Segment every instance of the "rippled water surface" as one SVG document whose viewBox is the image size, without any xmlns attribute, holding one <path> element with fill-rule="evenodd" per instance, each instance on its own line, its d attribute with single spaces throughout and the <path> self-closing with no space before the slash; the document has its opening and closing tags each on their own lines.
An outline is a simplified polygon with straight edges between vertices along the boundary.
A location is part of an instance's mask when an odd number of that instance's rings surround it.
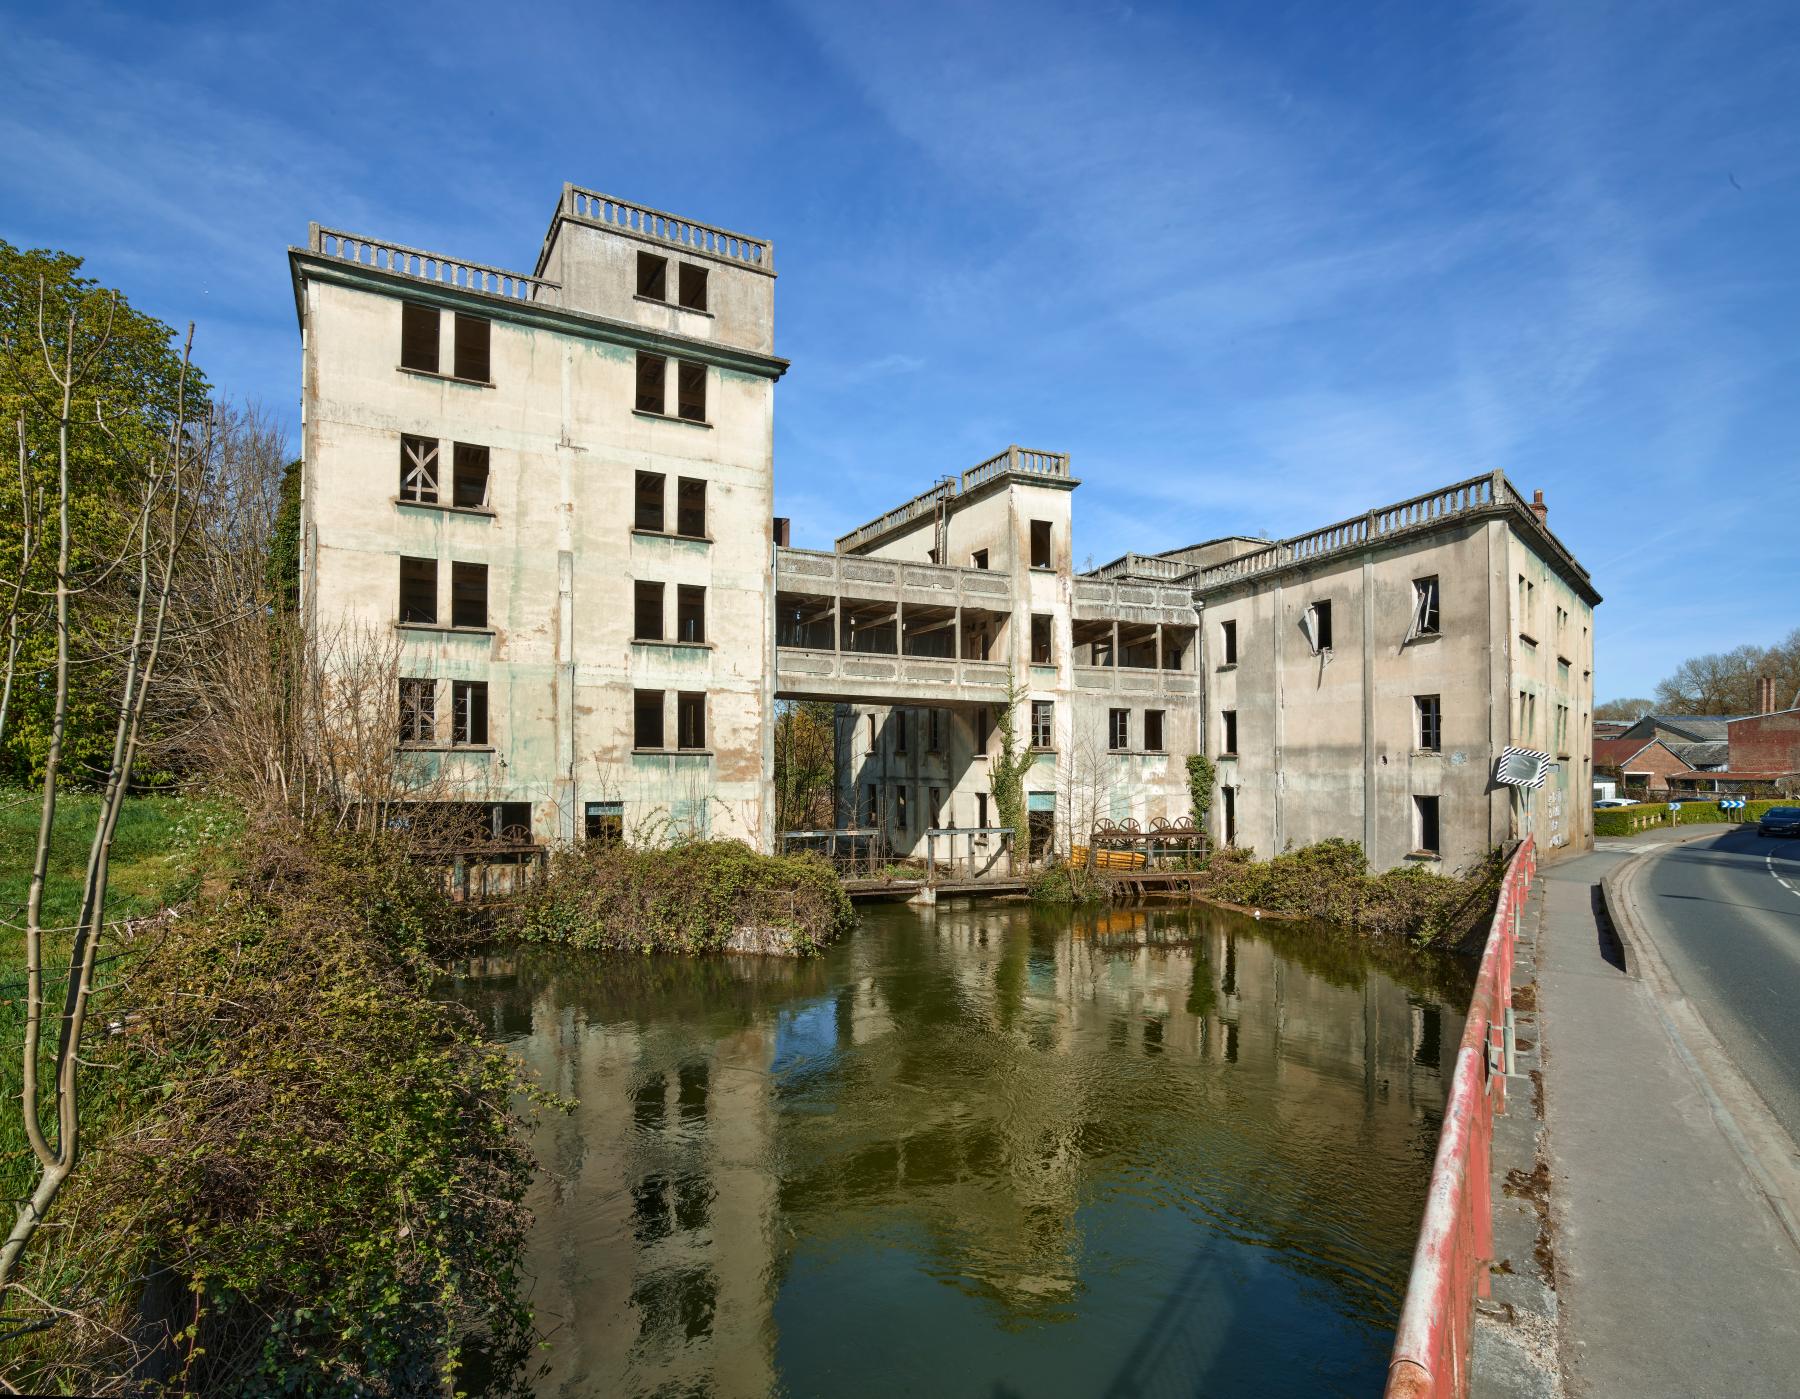
<svg viewBox="0 0 1800 1399">
<path fill-rule="evenodd" d="M 1350 939 L 1207 909 L 1072 915 L 1004 904 L 868 909 L 856 934 L 818 961 L 619 959 L 537 948 L 486 966 L 458 991 L 576 1111 L 542 1120 L 529 1261 L 536 1309 L 550 1340 L 535 1381 L 540 1396 L 930 1396 L 1367 1395 L 1379 1393 L 1466 1001 L 1466 970 L 1454 963 L 1375 953 Z"/>
</svg>

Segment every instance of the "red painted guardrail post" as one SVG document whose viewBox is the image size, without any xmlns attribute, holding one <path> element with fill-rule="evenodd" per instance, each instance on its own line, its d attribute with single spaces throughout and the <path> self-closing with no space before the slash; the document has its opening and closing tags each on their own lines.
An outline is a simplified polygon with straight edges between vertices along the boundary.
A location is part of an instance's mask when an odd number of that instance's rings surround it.
<svg viewBox="0 0 1800 1399">
<path fill-rule="evenodd" d="M 1475 1297 L 1488 1295 L 1493 1229 L 1490 1171 L 1493 1118 L 1505 1108 L 1504 1040 L 1505 1016 L 1511 1004 L 1511 978 L 1517 933 L 1536 866 L 1535 842 L 1529 837 L 1514 850 L 1504 872 L 1453 1073 L 1425 1208 L 1384 1392 L 1388 1399 L 1467 1399 Z"/>
</svg>

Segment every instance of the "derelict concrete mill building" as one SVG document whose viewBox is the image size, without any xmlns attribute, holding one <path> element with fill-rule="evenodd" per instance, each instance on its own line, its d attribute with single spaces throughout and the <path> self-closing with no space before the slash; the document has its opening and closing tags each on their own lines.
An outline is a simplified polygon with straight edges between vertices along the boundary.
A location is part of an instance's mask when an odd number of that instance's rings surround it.
<svg viewBox="0 0 1800 1399">
<path fill-rule="evenodd" d="M 1042 845 L 1064 849 L 1094 820 L 1185 816 L 1187 754 L 1204 750 L 1219 763 L 1212 834 L 1268 852 L 1334 834 L 1361 840 L 1381 868 L 1414 858 L 1461 868 L 1495 843 L 1531 829 L 1547 847 L 1585 846 L 1590 828 L 1593 586 L 1535 508 L 1495 472 L 1291 541 L 1226 540 L 1075 572 L 1073 478 L 1066 455 L 1009 447 L 818 551 L 792 549 L 772 515 L 774 386 L 787 366 L 774 352 L 773 244 L 565 185 L 530 276 L 319 227 L 290 256 L 303 347 L 302 608 L 327 651 L 390 648 L 394 741 L 456 797 L 541 840 L 697 831 L 773 848 L 772 732 L 777 699 L 811 697 L 838 705 L 839 825 L 878 825 L 897 854 L 921 850 L 926 829 L 994 823 L 987 773 L 1010 683 L 1020 736 L 1038 754 L 1025 783 Z"/>
</svg>

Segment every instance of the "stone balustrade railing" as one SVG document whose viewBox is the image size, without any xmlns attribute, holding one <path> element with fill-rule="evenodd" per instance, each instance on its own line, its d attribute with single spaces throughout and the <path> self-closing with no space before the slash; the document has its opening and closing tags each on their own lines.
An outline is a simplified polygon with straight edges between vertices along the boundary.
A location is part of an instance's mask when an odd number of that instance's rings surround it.
<svg viewBox="0 0 1800 1399">
<path fill-rule="evenodd" d="M 309 248 L 315 253 L 423 281 L 499 296 L 511 300 L 559 304 L 560 284 L 524 274 L 316 225 L 309 225 Z"/>
<path fill-rule="evenodd" d="M 700 223 L 570 184 L 564 186 L 563 215 L 671 244 L 772 275 L 775 269 L 772 242 Z"/>
<path fill-rule="evenodd" d="M 1000 612 L 1011 610 L 1011 579 L 1004 572 L 784 547 L 776 549 L 775 573 L 777 590 L 820 595 L 834 594 L 867 599 L 903 598 L 910 603 L 956 605 L 960 602 Z"/>
<path fill-rule="evenodd" d="M 1120 558 L 1093 570 L 1085 576 L 1095 579 L 1106 580 L 1124 578 L 1149 579 L 1172 582 L 1185 578 L 1196 570 L 1192 564 L 1184 561 L 1128 553 Z"/>
<path fill-rule="evenodd" d="M 962 473 L 960 478 L 946 476 L 931 488 L 874 520 L 838 538 L 835 546 L 839 552 L 852 552 L 863 545 L 934 510 L 940 501 L 965 494 L 1001 476 L 1011 473 L 1041 477 L 1067 479 L 1069 474 L 1069 455 L 1021 448 L 1012 444 L 1004 451 Z"/>
<path fill-rule="evenodd" d="M 1003 474 L 1012 473 L 1060 478 L 1069 477 L 1069 455 L 1021 448 L 1015 444 L 1010 446 L 1003 452 L 963 472 L 961 480 L 962 491 L 966 493 Z"/>
<path fill-rule="evenodd" d="M 954 478 L 947 478 L 880 517 L 837 539 L 835 548 L 840 552 L 852 552 L 865 541 L 878 537 L 921 516 L 932 512 L 940 501 L 957 495 L 957 484 Z"/>
</svg>

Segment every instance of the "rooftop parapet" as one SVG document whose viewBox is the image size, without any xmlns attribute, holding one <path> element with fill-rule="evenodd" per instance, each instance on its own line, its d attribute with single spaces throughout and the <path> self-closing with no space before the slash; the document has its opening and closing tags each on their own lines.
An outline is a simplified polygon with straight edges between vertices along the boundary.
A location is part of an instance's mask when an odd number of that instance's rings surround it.
<svg viewBox="0 0 1800 1399">
<path fill-rule="evenodd" d="M 1139 579 L 1171 582 L 1185 578 L 1196 571 L 1192 565 L 1180 560 L 1129 553 L 1094 569 L 1082 576 L 1094 579 Z"/>
<path fill-rule="evenodd" d="M 559 306 L 561 286 L 554 282 L 529 275 L 325 227 L 313 222 L 309 227 L 310 252 L 422 281 L 498 296 L 510 300 Z"/>
<path fill-rule="evenodd" d="M 922 516 L 933 512 L 940 502 L 957 498 L 1010 475 L 1031 479 L 1052 479 L 1071 482 L 1069 454 L 1023 449 L 1016 444 L 954 477 L 946 476 L 930 488 L 876 519 L 836 539 L 835 548 L 840 553 L 851 552 Z"/>
<path fill-rule="evenodd" d="M 774 276 L 773 242 L 698 222 L 592 190 L 565 183 L 556 216 L 585 223 L 652 242 L 672 245 L 678 249 Z M 547 235 L 536 266 L 541 271 L 550 248 L 555 222 L 553 217 L 551 233 Z"/>
</svg>

